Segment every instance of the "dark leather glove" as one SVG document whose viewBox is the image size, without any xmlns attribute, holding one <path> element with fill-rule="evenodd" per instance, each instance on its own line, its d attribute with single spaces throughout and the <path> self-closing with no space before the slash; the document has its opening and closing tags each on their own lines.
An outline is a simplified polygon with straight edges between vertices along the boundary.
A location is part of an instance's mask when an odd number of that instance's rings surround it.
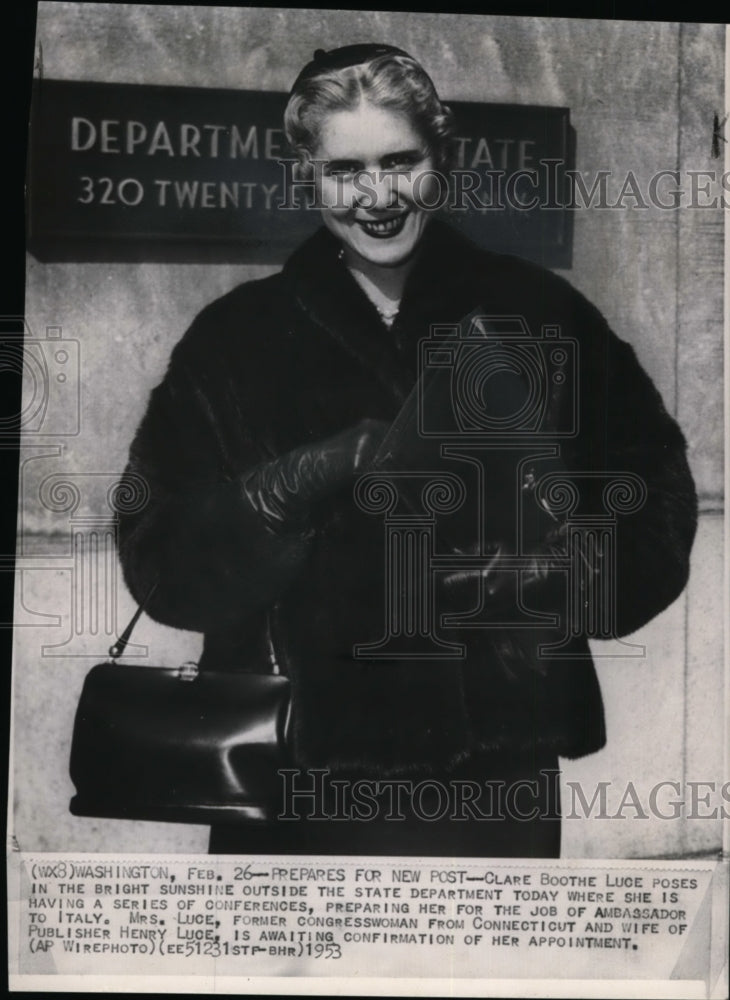
<svg viewBox="0 0 730 1000">
<path fill-rule="evenodd" d="M 371 419 L 366 419 L 331 438 L 295 449 L 278 458 L 258 465 L 243 476 L 242 495 L 252 511 L 256 513 L 270 534 L 280 535 L 306 528 L 314 504 L 353 483 L 367 468 L 388 428 L 387 422 Z"/>
<path fill-rule="evenodd" d="M 518 595 L 528 607 L 541 611 L 563 614 L 567 613 L 565 574 L 568 568 L 567 527 L 565 523 L 561 523 L 549 532 L 541 544 L 532 547 L 528 564 L 518 572 L 504 567 L 506 553 L 499 543 L 490 548 L 485 567 L 479 570 L 455 571 L 443 575 L 437 593 L 442 606 L 437 610 L 449 612 L 459 610 L 458 605 L 462 602 L 461 610 L 469 611 L 462 605 L 467 593 L 474 596 L 477 592 L 476 581 L 481 577 L 481 594 L 487 612 L 499 616 L 517 607 Z M 576 547 L 575 557 L 582 561 L 578 575 L 582 585 L 601 572 L 603 552 L 595 547 L 588 552 Z"/>
</svg>

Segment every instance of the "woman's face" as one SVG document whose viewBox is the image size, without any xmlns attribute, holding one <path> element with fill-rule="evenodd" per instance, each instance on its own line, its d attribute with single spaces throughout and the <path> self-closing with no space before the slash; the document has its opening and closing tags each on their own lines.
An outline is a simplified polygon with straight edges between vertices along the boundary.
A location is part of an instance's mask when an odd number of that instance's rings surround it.
<svg viewBox="0 0 730 1000">
<path fill-rule="evenodd" d="M 434 206 L 434 162 L 423 138 L 405 114 L 379 107 L 363 101 L 356 110 L 332 112 L 322 123 L 314 157 L 318 162 L 315 171 L 317 191 L 325 225 L 343 244 L 350 263 L 395 268 L 408 260 L 418 244 L 428 219 L 425 206 Z"/>
</svg>

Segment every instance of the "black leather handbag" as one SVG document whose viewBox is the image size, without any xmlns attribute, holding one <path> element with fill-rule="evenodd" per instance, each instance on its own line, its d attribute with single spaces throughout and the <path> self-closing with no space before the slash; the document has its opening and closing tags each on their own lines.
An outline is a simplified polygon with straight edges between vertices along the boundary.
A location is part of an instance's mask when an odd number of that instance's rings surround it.
<svg viewBox="0 0 730 1000">
<path fill-rule="evenodd" d="M 69 803 L 72 815 L 206 824 L 271 822 L 282 809 L 278 769 L 289 764 L 287 750 L 290 710 L 290 683 L 272 656 L 269 673 L 200 671 L 190 662 L 178 668 L 124 665 L 116 662 L 128 642 L 135 623 L 154 591 L 150 592 L 118 642 L 110 650 L 110 661 L 94 666 L 85 679 L 75 719 L 69 771 L 77 793 Z"/>
</svg>

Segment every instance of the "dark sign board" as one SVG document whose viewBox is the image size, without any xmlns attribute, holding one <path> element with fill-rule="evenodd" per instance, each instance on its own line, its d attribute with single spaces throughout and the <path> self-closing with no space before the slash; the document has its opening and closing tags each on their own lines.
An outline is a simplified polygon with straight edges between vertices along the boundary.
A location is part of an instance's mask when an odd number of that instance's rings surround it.
<svg viewBox="0 0 730 1000">
<path fill-rule="evenodd" d="M 306 207 L 307 188 L 290 184 L 297 177 L 281 126 L 286 97 L 284 93 L 42 80 L 36 83 L 32 110 L 29 173 L 29 249 L 39 260 L 152 261 L 218 261 L 279 262 L 321 223 L 318 210 Z M 571 214 L 563 205 L 564 171 L 574 167 L 574 141 L 567 108 L 455 102 L 450 105 L 456 118 L 458 162 L 448 184 L 440 193 L 439 208 L 460 229 L 484 247 L 524 255 L 549 266 L 570 267 L 572 244 Z"/>
</svg>

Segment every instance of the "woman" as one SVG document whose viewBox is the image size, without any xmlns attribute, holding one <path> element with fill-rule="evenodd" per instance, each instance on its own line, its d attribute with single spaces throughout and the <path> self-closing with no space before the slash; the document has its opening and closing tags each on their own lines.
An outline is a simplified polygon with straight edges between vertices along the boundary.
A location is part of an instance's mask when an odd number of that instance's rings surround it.
<svg viewBox="0 0 730 1000">
<path fill-rule="evenodd" d="M 254 669 L 274 654 L 292 679 L 292 760 L 307 788 L 310 769 L 325 769 L 334 780 L 377 780 L 375 818 L 360 821 L 328 797 L 320 813 L 334 818 L 213 829 L 211 851 L 559 856 L 558 754 L 576 758 L 599 749 L 605 741 L 603 709 L 579 607 L 591 603 L 607 550 L 599 544 L 578 552 L 585 570 L 569 603 L 565 583 L 571 525 L 538 483 L 548 475 L 580 479 L 581 514 L 604 515 L 605 476 L 618 471 L 638 485 L 637 512 L 615 519 L 616 564 L 607 567 L 615 592 L 608 635 L 632 633 L 673 601 L 685 586 L 697 506 L 682 435 L 629 346 L 614 336 L 599 313 L 563 280 L 530 263 L 480 250 L 431 216 L 436 173 L 449 167 L 452 121 L 422 67 L 399 48 L 366 45 L 316 53 L 294 84 L 285 115 L 286 136 L 315 181 L 324 226 L 291 256 L 281 273 L 242 285 L 203 309 L 177 347 L 131 447 L 129 470 L 147 478 L 153 499 L 142 512 L 120 516 L 120 555 L 129 589 L 139 601 L 158 582 L 147 609 L 159 622 L 206 633 L 200 669 Z M 417 384 L 420 344 L 433 330 L 478 313 L 522 318 L 532 338 L 547 324 L 559 326 L 565 343 L 578 343 L 560 380 L 553 371 L 534 430 L 477 456 L 444 456 L 413 430 L 385 435 Z M 439 634 L 461 644 L 462 656 L 367 656 L 383 633 L 385 561 L 382 522 L 356 503 L 352 488 L 375 460 L 377 469 L 458 474 L 468 500 L 438 526 L 438 552 L 456 559 L 433 574 Z M 519 410 L 525 386 L 509 367 L 499 366 L 489 405 Z M 455 404 L 448 370 L 429 398 L 436 424 Z M 460 790 L 460 807 L 440 817 L 440 787 Z M 518 552 L 529 557 L 517 574 L 508 559 Z M 544 647 L 565 637 L 559 655 L 545 655 Z M 461 568 L 458 557 L 472 553 L 482 561 Z M 517 493 L 526 518 L 516 530 Z M 424 779 L 416 802 L 407 789 Z"/>
</svg>

